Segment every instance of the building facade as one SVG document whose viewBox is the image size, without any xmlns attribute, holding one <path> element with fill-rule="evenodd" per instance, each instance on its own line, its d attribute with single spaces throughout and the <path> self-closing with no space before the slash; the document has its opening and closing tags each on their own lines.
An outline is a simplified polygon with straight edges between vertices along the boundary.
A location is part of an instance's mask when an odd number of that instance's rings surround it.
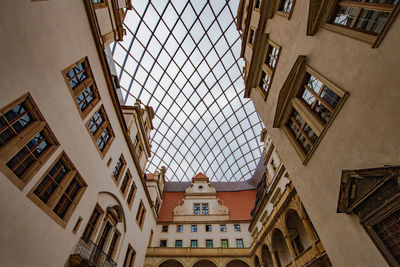
<svg viewBox="0 0 400 267">
<path fill-rule="evenodd" d="M 304 3 L 290 0 L 260 1 L 242 0 L 239 5 L 237 28 L 242 32 L 242 56 L 245 60 L 245 96 L 252 99 L 257 111 L 291 175 L 291 179 L 319 235 L 334 266 L 399 266 L 399 233 L 395 228 L 400 224 L 396 212 L 400 206 L 393 202 L 398 192 L 386 192 L 387 203 L 375 206 L 369 201 L 369 211 L 362 215 L 354 215 L 355 196 L 368 187 L 362 188 L 363 181 L 355 185 L 349 177 L 365 177 L 356 173 L 371 173 L 375 178 L 390 177 L 396 173 L 400 158 L 399 147 L 400 111 L 397 101 L 400 96 L 398 81 L 399 71 L 397 67 L 400 57 L 398 44 L 400 25 L 398 15 L 399 5 L 397 1 L 372 2 L 356 1 L 308 1 Z M 376 217 L 373 222 L 364 222 L 378 212 L 387 214 Z M 378 230 L 385 227 L 391 230 L 386 231 Z M 381 171 L 390 174 L 381 176 Z M 398 225 L 391 229 L 391 224 Z"/>
</svg>

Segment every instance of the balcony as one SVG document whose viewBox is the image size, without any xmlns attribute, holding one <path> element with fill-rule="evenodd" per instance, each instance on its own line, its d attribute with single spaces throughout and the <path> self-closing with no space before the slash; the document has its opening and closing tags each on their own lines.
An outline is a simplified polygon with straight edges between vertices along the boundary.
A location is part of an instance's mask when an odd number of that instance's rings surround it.
<svg viewBox="0 0 400 267">
<path fill-rule="evenodd" d="M 96 244 L 89 240 L 88 241 L 80 239 L 78 244 L 73 255 L 70 256 L 70 267 L 84 266 L 87 267 L 116 267 L 117 265 L 107 254 L 98 248 Z"/>
</svg>

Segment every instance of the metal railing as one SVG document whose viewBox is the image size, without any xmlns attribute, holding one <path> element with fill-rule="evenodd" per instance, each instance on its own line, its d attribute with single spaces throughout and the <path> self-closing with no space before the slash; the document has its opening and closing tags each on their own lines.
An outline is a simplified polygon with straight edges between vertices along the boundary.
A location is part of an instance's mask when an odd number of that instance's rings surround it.
<svg viewBox="0 0 400 267">
<path fill-rule="evenodd" d="M 96 267 L 116 267 L 117 265 L 105 252 L 98 248 L 96 244 L 89 240 L 80 239 L 75 251 L 74 255 L 79 255 L 82 259 L 86 260 L 91 264 Z"/>
</svg>

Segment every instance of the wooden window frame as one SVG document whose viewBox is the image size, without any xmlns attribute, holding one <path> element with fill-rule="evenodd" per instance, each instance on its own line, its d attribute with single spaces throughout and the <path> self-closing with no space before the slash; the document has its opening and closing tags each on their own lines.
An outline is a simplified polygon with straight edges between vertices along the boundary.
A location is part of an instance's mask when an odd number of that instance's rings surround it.
<svg viewBox="0 0 400 267">
<path fill-rule="evenodd" d="M 290 20 L 295 6 L 296 0 L 278 0 L 280 1 L 276 1 L 276 3 L 275 14 L 276 14 L 283 17 L 288 18 L 286 19 Z M 292 1 L 292 3 L 291 8 L 289 12 L 285 12 L 285 11 L 280 10 L 279 11 L 280 7 L 284 1 Z"/>
<path fill-rule="evenodd" d="M 244 248 L 244 244 L 243 239 L 239 238 L 241 239 L 236 239 L 236 247 L 239 248 Z M 241 246 L 239 246 L 238 241 L 241 241 Z"/>
<path fill-rule="evenodd" d="M 146 212 L 146 210 L 145 208 L 142 200 L 140 200 L 140 203 L 137 211 L 136 218 L 136 222 L 140 229 L 141 231 L 142 229 L 144 224 Z"/>
<path fill-rule="evenodd" d="M 113 173 L 111 175 L 112 180 L 113 180 L 117 187 L 119 187 L 119 183 L 123 175 L 124 171 L 126 167 L 126 162 L 122 153 L 121 154 L 113 170 Z M 122 165 L 117 176 L 118 177 L 114 177 L 114 172 L 116 168 L 119 164 L 120 160 L 122 163 Z"/>
<path fill-rule="evenodd" d="M 220 232 L 227 232 L 226 229 L 226 224 L 220 224 Z M 224 228 L 224 230 L 221 229 Z"/>
<path fill-rule="evenodd" d="M 259 72 L 257 82 L 258 80 L 257 86 L 258 90 L 263 98 L 264 98 L 264 101 L 267 101 L 268 96 L 271 89 L 272 84 L 275 72 L 277 68 L 281 51 L 281 47 L 276 43 L 268 38 L 265 48 L 261 55 L 263 56 L 263 61 L 261 65 L 261 71 Z M 274 69 L 268 64 L 265 63 L 269 50 L 270 47 L 274 48 L 279 51 L 276 60 Z M 270 79 L 267 91 L 266 91 L 260 86 L 261 82 L 262 72 L 266 73 L 266 75 L 268 75 Z"/>
<path fill-rule="evenodd" d="M 108 255 L 110 259 L 115 260 L 114 258 L 118 249 L 119 244 L 121 237 L 121 233 L 117 230 L 119 229 L 115 229 L 115 230 L 112 236 L 110 245 L 109 246 L 107 255 Z M 114 240 L 114 236 L 117 236 L 117 238 L 115 242 L 114 246 L 112 246 Z"/>
<path fill-rule="evenodd" d="M 99 92 L 96 84 L 94 80 L 93 74 L 89 62 L 88 57 L 84 57 L 61 71 L 68 88 L 74 101 L 76 107 L 82 119 L 84 119 L 97 105 L 101 100 Z M 88 77 L 82 82 L 74 88 L 72 88 L 67 77 L 66 73 L 70 70 L 82 63 L 85 65 Z M 93 90 L 93 93 L 95 97 L 83 111 L 77 102 L 77 98 L 87 89 L 92 86 Z"/>
<path fill-rule="evenodd" d="M 228 239 L 221 239 L 221 248 L 229 248 L 229 244 Z M 224 246 L 223 245 L 224 242 L 226 242 L 226 247 Z"/>
<path fill-rule="evenodd" d="M 175 248 L 182 248 L 183 246 L 183 241 L 180 239 L 176 240 L 175 241 Z M 178 241 L 180 241 L 180 246 L 177 246 Z"/>
<path fill-rule="evenodd" d="M 160 239 L 160 247 L 167 247 L 167 239 Z M 164 243 L 165 245 L 166 246 L 163 245 Z"/>
<path fill-rule="evenodd" d="M 0 110 L 0 115 L 3 115 L 15 107 L 15 106 L 24 102 L 25 105 L 33 120 L 21 131 L 15 136 L 8 140 L 0 149 L 0 169 L 4 174 L 15 186 L 21 190 L 29 183 L 34 176 L 53 154 L 59 146 L 59 144 L 56 138 L 44 119 L 41 113 L 30 94 L 27 93 L 10 103 Z M 46 139 L 48 144 L 47 148 L 42 152 L 40 154 L 36 161 L 31 164 L 19 177 L 6 165 L 17 154 L 39 133 L 42 133 Z"/>
<path fill-rule="evenodd" d="M 86 239 L 83 239 L 86 231 L 89 226 L 89 222 L 95 210 L 96 211 L 100 214 L 92 228 L 93 229 L 89 236 L 85 237 L 87 238 L 87 240 L 94 242 L 93 239 L 94 240 L 97 234 L 97 231 L 105 214 L 104 210 L 101 207 L 97 202 L 95 206 L 88 219 L 88 221 L 81 238 L 84 240 Z"/>
<path fill-rule="evenodd" d="M 237 232 L 241 232 L 241 225 L 239 224 L 234 224 L 234 231 Z M 238 230 L 237 231 L 236 226 L 238 226 Z"/>
<path fill-rule="evenodd" d="M 209 204 L 207 203 L 202 203 L 201 206 L 201 214 L 204 215 L 209 215 Z M 204 207 L 207 207 L 207 209 L 204 209 Z M 203 212 L 206 210 L 208 212 Z"/>
<path fill-rule="evenodd" d="M 201 204 L 199 203 L 193 203 L 193 215 L 197 215 L 195 216 L 200 215 L 201 215 Z M 196 205 L 198 205 L 198 214 L 196 214 L 196 207 L 195 209 Z"/>
<path fill-rule="evenodd" d="M 115 137 L 112 127 L 104 107 L 102 104 L 99 109 L 92 114 L 92 115 L 86 123 L 86 127 L 91 138 L 102 160 L 104 158 L 108 151 Z M 93 119 L 95 114 L 100 111 L 104 117 L 103 121 L 98 127 L 95 133 L 93 134 L 90 129 L 89 126 L 89 122 Z M 103 133 L 106 129 L 108 129 L 110 136 L 103 148 L 102 152 L 97 144 L 97 142 Z"/>
<path fill-rule="evenodd" d="M 376 35 L 363 31 L 331 23 L 331 20 L 336 7 L 338 1 L 329 1 L 325 0 L 322 4 L 319 4 L 323 7 L 318 9 L 324 9 L 327 11 L 321 15 L 321 12 L 316 14 L 311 14 L 312 10 L 310 6 L 310 13 L 309 24 L 311 20 L 312 22 L 312 17 L 321 18 L 322 23 L 321 27 L 327 30 L 358 40 L 371 45 L 372 48 L 377 48 L 380 44 L 390 28 L 400 10 L 400 4 L 399 2 L 391 8 L 391 12 L 386 12 L 390 14 L 382 30 Z M 366 7 L 366 6 L 370 7 L 374 6 L 378 9 L 372 9 L 375 10 L 385 10 L 384 6 L 388 6 L 390 4 L 381 4 L 369 3 L 357 2 L 345 1 L 350 5 L 361 9 Z M 310 33 L 313 34 L 318 30 L 318 22 L 313 23 L 315 24 L 308 27 L 311 29 Z"/>
<path fill-rule="evenodd" d="M 196 239 L 191 239 L 190 242 L 190 248 L 198 248 L 198 240 Z M 193 247 L 193 243 L 194 241 L 196 245 L 194 246 Z"/>
<path fill-rule="evenodd" d="M 183 225 L 177 225 L 176 232 L 179 233 L 183 233 Z M 181 230 L 182 231 L 178 231 L 179 227 Z"/>
<path fill-rule="evenodd" d="M 256 37 L 257 29 L 255 28 L 256 27 L 250 26 L 250 28 L 248 36 L 247 44 L 252 48 L 253 48 Z M 254 37 L 252 37 L 252 30 L 254 33 Z M 251 40 L 251 38 L 253 38 L 252 42 L 250 42 Z"/>
<path fill-rule="evenodd" d="M 212 225 L 211 224 L 209 225 L 205 225 L 205 232 L 212 232 Z M 210 231 L 207 231 L 207 226 L 210 226 Z"/>
<path fill-rule="evenodd" d="M 132 178 L 132 183 L 130 187 L 127 199 L 128 207 L 131 211 L 132 208 L 137 190 L 136 184 L 135 183 Z"/>
<path fill-rule="evenodd" d="M 206 248 L 213 248 L 214 247 L 213 244 L 213 240 L 211 239 L 206 239 L 205 242 Z M 211 241 L 211 246 L 208 246 L 207 242 L 210 241 Z"/>
<path fill-rule="evenodd" d="M 49 216 L 63 228 L 65 228 L 69 221 L 75 209 L 79 203 L 87 187 L 87 185 L 65 152 L 63 151 L 56 159 L 27 195 L 28 198 L 33 202 L 43 211 Z M 61 158 L 65 164 L 70 170 L 65 175 L 62 180 L 58 185 L 51 196 L 45 204 L 34 192 L 37 188 L 47 176 L 47 175 L 52 169 Z M 73 180 L 76 179 L 78 183 L 81 187 L 78 192 L 75 196 L 73 200 L 63 218 L 60 218 L 53 210 L 56 206 L 66 190 Z"/>
<path fill-rule="evenodd" d="M 299 56 L 288 76 L 280 92 L 274 120 L 273 127 L 278 128 L 282 128 L 291 143 L 302 161 L 305 166 L 310 159 L 332 123 L 344 104 L 348 97 L 349 93 L 335 85 L 322 75 L 306 64 L 306 56 Z M 305 77 L 308 72 L 320 81 L 341 98 L 328 121 L 324 122 L 302 99 L 298 97 L 298 93 L 303 89 Z M 293 110 L 296 110 L 317 136 L 316 140 L 313 144 L 309 152 L 306 154 L 300 144 L 299 144 L 286 124 L 290 118 Z"/>
<path fill-rule="evenodd" d="M 132 180 L 132 176 L 128 168 L 125 174 L 124 178 L 121 184 L 120 191 L 123 197 L 124 200 L 126 196 L 130 188 L 130 187 Z M 124 187 L 126 188 L 123 188 Z"/>
<path fill-rule="evenodd" d="M 160 232 L 166 232 L 167 234 L 169 227 L 168 225 L 162 225 L 162 230 L 161 228 L 162 231 Z M 164 231 L 164 227 L 166 227 L 166 231 Z"/>
<path fill-rule="evenodd" d="M 103 3 L 96 3 L 92 0 L 91 0 L 93 3 L 93 5 L 95 9 L 99 9 L 108 7 L 108 0 L 103 0 Z"/>
<path fill-rule="evenodd" d="M 128 244 L 127 251 L 125 255 L 124 264 L 123 262 L 123 267 L 133 267 L 134 265 L 136 254 L 136 252 L 131 245 L 132 244 Z M 132 255 L 133 253 L 133 257 Z"/>
<path fill-rule="evenodd" d="M 198 232 L 197 229 L 197 225 L 191 225 L 191 232 Z"/>
</svg>

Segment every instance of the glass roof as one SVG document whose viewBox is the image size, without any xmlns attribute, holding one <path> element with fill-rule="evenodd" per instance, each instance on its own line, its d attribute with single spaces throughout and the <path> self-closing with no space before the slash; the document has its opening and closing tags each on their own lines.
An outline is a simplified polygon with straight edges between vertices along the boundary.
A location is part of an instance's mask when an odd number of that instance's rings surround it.
<svg viewBox="0 0 400 267">
<path fill-rule="evenodd" d="M 154 1 L 134 0 L 133 9 L 128 11 L 125 20 L 126 35 L 123 42 L 115 43 L 111 46 L 124 100 L 128 106 L 139 99 L 145 104 L 152 106 L 155 112 L 154 129 L 151 133 L 152 154 L 146 171 L 153 172 L 163 166 L 167 167 L 167 179 L 171 181 L 187 181 L 201 171 L 213 181 L 238 181 L 250 179 L 261 156 L 260 132 L 263 126 L 250 99 L 244 99 L 243 62 L 240 58 L 241 41 L 239 33 L 236 29 L 235 20 L 239 0 L 231 1 L 213 0 L 177 1 L 160 0 Z"/>
</svg>

